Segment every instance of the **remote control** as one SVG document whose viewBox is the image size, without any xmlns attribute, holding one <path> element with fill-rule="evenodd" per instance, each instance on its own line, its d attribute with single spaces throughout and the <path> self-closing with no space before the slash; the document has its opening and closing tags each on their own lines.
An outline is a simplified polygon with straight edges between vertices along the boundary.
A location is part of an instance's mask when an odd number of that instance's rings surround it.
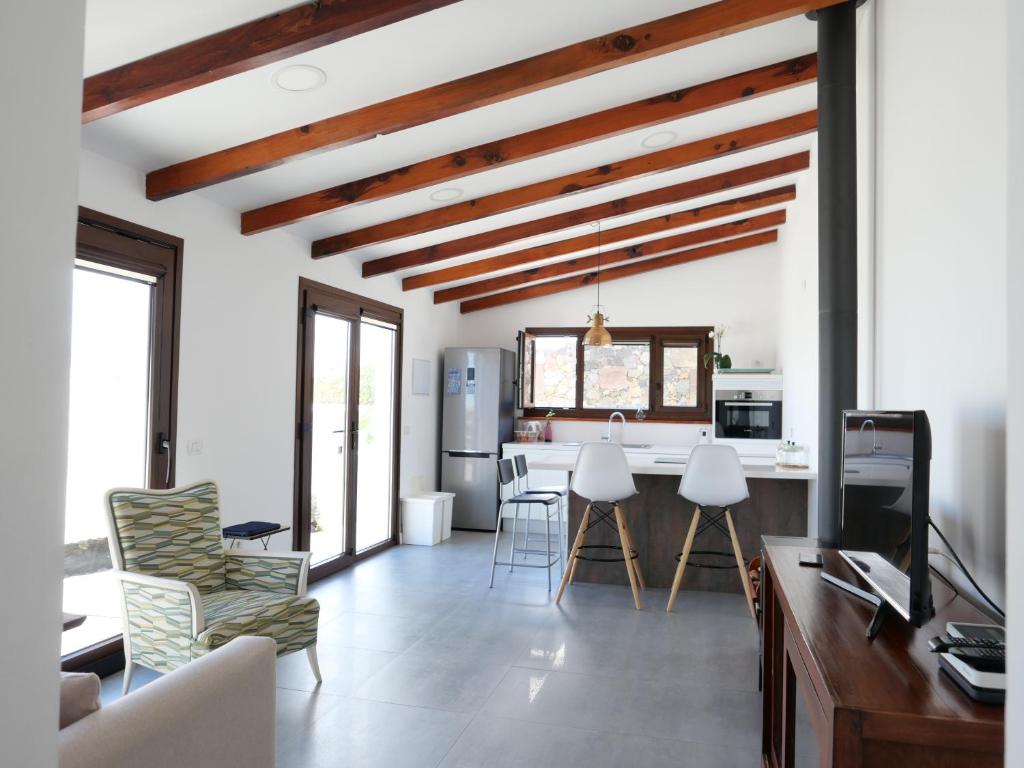
<svg viewBox="0 0 1024 768">
<path fill-rule="evenodd" d="M 930 650 L 934 653 L 942 653 L 949 652 L 954 649 L 968 649 L 1005 651 L 1005 646 L 1002 640 L 978 638 L 954 638 L 947 636 L 936 636 L 929 641 Z"/>
</svg>

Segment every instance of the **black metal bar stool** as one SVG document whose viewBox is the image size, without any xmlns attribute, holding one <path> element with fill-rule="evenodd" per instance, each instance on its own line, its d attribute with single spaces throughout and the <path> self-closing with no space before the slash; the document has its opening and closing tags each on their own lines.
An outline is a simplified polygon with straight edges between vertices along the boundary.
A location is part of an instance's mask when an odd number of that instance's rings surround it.
<svg viewBox="0 0 1024 768">
<path fill-rule="evenodd" d="M 568 487 L 564 485 L 541 486 L 534 488 L 530 488 L 528 463 L 524 454 L 515 454 L 513 459 L 517 485 L 516 495 L 527 494 L 557 494 L 560 498 L 557 515 L 557 531 L 560 573 L 564 574 L 564 565 L 565 549 L 563 535 L 563 508 L 568 497 Z M 528 514 L 526 523 L 527 527 L 526 536 L 528 541 L 530 534 L 530 527 L 532 516 Z M 513 537 L 515 530 L 515 520 L 513 526 Z"/>
<path fill-rule="evenodd" d="M 515 474 L 512 459 L 499 459 L 497 463 L 499 486 L 499 493 L 503 495 L 504 488 L 512 487 L 513 495 L 501 501 L 498 511 L 489 587 L 493 587 L 495 569 L 497 565 L 508 565 L 511 571 L 514 566 L 516 553 L 524 556 L 524 562 L 519 563 L 520 567 L 547 568 L 548 590 L 551 591 L 551 568 L 562 559 L 561 552 L 551 552 L 550 524 L 552 515 L 557 512 L 560 518 L 561 497 L 553 493 L 515 493 Z M 546 528 L 545 549 L 531 549 L 529 539 L 529 520 L 530 508 L 534 505 L 542 505 L 545 510 L 545 524 Z M 505 562 L 496 561 L 504 507 L 509 504 L 513 505 L 514 511 L 513 527 L 509 561 Z M 516 547 L 516 529 L 521 506 L 527 508 L 527 530 L 521 547 Z M 530 555 L 545 555 L 545 562 L 541 564 L 526 563 L 525 558 Z"/>
</svg>

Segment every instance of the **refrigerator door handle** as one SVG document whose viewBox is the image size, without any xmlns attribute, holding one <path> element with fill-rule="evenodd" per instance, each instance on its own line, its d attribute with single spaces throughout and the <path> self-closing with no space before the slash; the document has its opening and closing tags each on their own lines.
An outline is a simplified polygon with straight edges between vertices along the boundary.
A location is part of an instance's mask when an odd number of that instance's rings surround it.
<svg viewBox="0 0 1024 768">
<path fill-rule="evenodd" d="M 495 454 L 488 452 L 467 451 L 459 450 L 449 450 L 443 452 L 450 456 L 457 458 L 489 458 Z"/>
</svg>

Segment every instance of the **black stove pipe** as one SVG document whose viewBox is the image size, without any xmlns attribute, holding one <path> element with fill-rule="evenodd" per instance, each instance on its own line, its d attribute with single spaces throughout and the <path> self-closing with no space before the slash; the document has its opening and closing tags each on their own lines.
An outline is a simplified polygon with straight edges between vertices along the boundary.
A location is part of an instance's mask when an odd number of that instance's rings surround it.
<svg viewBox="0 0 1024 768">
<path fill-rule="evenodd" d="M 817 11 L 818 71 L 819 277 L 819 377 L 818 538 L 832 545 L 840 542 L 842 411 L 857 407 L 857 185 L 856 124 L 856 9 L 858 1 L 850 1 Z"/>
</svg>

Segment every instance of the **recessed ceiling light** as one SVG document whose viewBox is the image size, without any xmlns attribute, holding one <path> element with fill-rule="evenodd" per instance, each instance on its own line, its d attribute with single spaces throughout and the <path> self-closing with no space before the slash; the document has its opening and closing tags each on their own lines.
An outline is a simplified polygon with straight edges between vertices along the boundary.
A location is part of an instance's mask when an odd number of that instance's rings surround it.
<svg viewBox="0 0 1024 768">
<path fill-rule="evenodd" d="M 429 195 L 430 199 L 436 202 L 449 202 L 461 197 L 464 193 L 462 189 L 454 187 L 449 187 L 436 190 Z"/>
<path fill-rule="evenodd" d="M 651 134 L 644 138 L 641 143 L 644 147 L 653 149 L 667 146 L 677 139 L 677 135 L 674 131 L 666 130 Z"/>
<path fill-rule="evenodd" d="M 323 85 L 327 79 L 326 73 L 319 68 L 311 65 L 298 64 L 285 67 L 277 71 L 273 77 L 274 84 L 279 88 L 287 92 L 299 93 L 313 90 Z"/>
</svg>

